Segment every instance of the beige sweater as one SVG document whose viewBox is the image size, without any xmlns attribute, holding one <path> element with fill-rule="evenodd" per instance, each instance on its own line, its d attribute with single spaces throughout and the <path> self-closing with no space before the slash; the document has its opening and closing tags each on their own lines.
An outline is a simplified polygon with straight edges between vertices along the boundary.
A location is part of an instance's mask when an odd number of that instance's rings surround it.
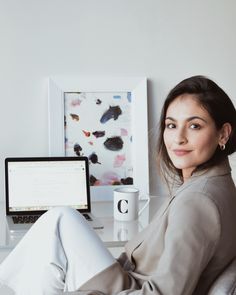
<svg viewBox="0 0 236 295">
<path fill-rule="evenodd" d="M 165 208 L 159 211 L 147 228 L 126 244 L 125 251 L 116 263 L 91 279 L 76 292 L 70 292 L 65 294 L 82 295 L 112 294 L 121 295 L 191 295 L 205 295 L 211 284 L 236 255 L 236 189 L 231 177 L 229 164 L 226 160 L 220 165 L 203 172 L 198 173 L 194 175 L 178 189 Z"/>
</svg>

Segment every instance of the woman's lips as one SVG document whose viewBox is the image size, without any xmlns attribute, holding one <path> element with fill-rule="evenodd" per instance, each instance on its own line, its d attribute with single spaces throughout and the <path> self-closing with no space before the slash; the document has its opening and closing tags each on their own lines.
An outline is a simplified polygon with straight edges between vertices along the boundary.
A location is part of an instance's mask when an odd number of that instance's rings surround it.
<svg viewBox="0 0 236 295">
<path fill-rule="evenodd" d="M 181 149 L 175 149 L 177 150 L 173 150 L 174 154 L 177 156 L 183 156 L 191 152 L 191 150 L 181 150 L 183 149 L 179 150 Z"/>
</svg>

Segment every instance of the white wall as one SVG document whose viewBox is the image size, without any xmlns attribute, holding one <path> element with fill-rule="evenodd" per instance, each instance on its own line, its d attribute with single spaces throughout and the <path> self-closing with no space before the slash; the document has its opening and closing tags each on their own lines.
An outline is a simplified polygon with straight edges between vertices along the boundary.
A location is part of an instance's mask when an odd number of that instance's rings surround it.
<svg viewBox="0 0 236 295">
<path fill-rule="evenodd" d="M 203 74 L 212 78 L 221 85 L 233 99 L 236 95 L 236 55 L 236 17 L 236 2 L 232 0 L 180 0 L 176 1 L 164 0 L 31 0 L 0 0 L 0 98 L 1 102 L 0 113 L 1 142 L 0 147 L 0 199 L 3 199 L 4 190 L 3 186 L 4 180 L 3 161 L 6 156 L 39 156 L 48 154 L 47 108 L 47 77 L 53 75 L 76 75 L 147 76 L 149 80 L 149 124 L 151 177 L 150 184 L 152 194 L 161 193 L 161 186 L 157 180 L 152 157 L 156 139 L 156 127 L 162 103 L 169 89 L 182 79 L 194 74 Z"/>
</svg>

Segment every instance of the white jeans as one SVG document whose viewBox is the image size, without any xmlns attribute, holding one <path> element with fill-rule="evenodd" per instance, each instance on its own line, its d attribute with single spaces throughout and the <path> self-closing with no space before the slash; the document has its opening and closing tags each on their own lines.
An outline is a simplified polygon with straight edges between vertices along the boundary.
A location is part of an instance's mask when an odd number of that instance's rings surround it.
<svg viewBox="0 0 236 295">
<path fill-rule="evenodd" d="M 32 227 L 15 248 L 3 262 L 0 266 L 0 282 L 8 286 L 14 290 L 17 295 L 57 295 L 63 293 L 63 291 L 72 291 L 76 290 L 84 283 L 98 273 L 113 264 L 115 260 L 94 231 L 80 213 L 73 209 L 65 207 L 57 207 L 44 214 Z"/>
</svg>

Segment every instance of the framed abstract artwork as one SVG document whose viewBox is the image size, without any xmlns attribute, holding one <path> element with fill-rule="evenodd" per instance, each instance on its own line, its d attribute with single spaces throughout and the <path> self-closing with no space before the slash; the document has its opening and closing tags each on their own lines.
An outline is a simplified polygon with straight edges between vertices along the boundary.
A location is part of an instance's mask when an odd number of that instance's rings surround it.
<svg viewBox="0 0 236 295">
<path fill-rule="evenodd" d="M 142 77 L 117 77 L 113 78 L 103 77 L 61 77 L 50 77 L 48 82 L 49 122 L 49 156 L 87 156 L 89 160 L 91 198 L 93 201 L 106 200 L 112 200 L 113 194 L 113 190 L 118 186 L 133 186 L 138 187 L 143 198 L 149 194 L 148 142 L 147 109 L 147 79 Z"/>
</svg>

